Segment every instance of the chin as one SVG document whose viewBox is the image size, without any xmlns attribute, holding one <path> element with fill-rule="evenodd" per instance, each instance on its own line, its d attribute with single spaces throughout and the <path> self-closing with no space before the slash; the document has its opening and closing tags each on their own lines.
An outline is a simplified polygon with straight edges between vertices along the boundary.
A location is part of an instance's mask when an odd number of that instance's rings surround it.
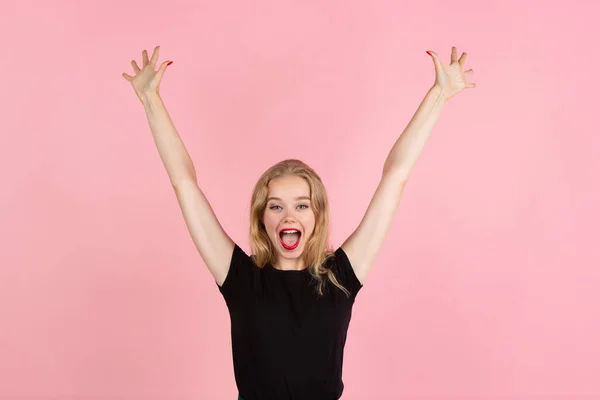
<svg viewBox="0 0 600 400">
<path fill-rule="evenodd" d="M 299 247 L 292 251 L 288 251 L 284 249 L 279 249 L 280 254 L 285 258 L 291 259 L 298 258 L 302 255 L 303 251 L 304 251 L 303 246 L 299 246 Z"/>
</svg>

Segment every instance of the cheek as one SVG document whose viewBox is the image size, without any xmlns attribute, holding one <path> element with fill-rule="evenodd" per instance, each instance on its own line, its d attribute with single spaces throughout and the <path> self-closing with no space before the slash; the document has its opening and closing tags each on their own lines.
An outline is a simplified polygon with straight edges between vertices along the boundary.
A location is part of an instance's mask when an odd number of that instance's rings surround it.
<svg viewBox="0 0 600 400">
<path fill-rule="evenodd" d="M 269 234 L 277 228 L 279 222 L 276 216 L 271 213 L 266 213 L 263 219 L 266 229 Z"/>
<path fill-rule="evenodd" d="M 315 218 L 313 213 L 311 213 L 304 218 L 303 217 L 302 223 L 304 227 L 307 231 L 307 233 L 311 233 L 314 231 L 315 223 Z"/>
</svg>

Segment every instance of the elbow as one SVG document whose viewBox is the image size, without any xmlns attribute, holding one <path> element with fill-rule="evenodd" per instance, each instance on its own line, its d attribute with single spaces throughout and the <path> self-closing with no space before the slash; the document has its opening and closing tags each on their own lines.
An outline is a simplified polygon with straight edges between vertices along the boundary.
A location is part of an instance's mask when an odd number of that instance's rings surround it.
<svg viewBox="0 0 600 400">
<path fill-rule="evenodd" d="M 408 180 L 410 172 L 405 168 L 401 166 L 391 166 L 385 165 L 382 174 L 382 180 L 389 180 L 387 179 L 393 180 L 400 184 L 405 184 Z"/>
</svg>

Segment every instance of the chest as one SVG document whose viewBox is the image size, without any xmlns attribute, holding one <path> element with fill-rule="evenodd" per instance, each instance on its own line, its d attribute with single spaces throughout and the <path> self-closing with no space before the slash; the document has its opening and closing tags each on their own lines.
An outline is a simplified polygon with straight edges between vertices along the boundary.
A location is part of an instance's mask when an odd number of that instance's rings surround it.
<svg viewBox="0 0 600 400">
<path fill-rule="evenodd" d="M 294 274 L 285 275 L 281 274 L 273 276 L 265 274 L 256 284 L 252 291 L 240 303 L 239 308 L 238 321 L 247 334 L 257 337 L 265 338 L 284 337 L 294 337 L 309 340 L 324 336 L 336 336 L 343 332 L 347 329 L 350 318 L 351 304 L 343 292 L 329 284 L 322 295 L 317 294 L 315 282 L 309 274 L 302 275 Z"/>
</svg>

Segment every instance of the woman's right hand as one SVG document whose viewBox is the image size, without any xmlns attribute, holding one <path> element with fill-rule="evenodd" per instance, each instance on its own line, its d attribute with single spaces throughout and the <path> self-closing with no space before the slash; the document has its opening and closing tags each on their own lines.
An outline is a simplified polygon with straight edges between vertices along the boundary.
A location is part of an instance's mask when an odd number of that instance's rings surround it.
<svg viewBox="0 0 600 400">
<path fill-rule="evenodd" d="M 168 65 L 172 64 L 172 61 L 166 61 L 161 64 L 158 70 L 155 71 L 156 64 L 158 60 L 160 46 L 157 46 L 154 50 L 150 61 L 148 58 L 148 54 L 146 50 L 142 51 L 143 64 L 142 68 L 139 67 L 135 60 L 130 61 L 136 76 L 131 76 L 125 73 L 121 74 L 125 79 L 131 83 L 136 94 L 143 104 L 148 95 L 159 94 L 159 88 L 162 77 Z"/>
</svg>

